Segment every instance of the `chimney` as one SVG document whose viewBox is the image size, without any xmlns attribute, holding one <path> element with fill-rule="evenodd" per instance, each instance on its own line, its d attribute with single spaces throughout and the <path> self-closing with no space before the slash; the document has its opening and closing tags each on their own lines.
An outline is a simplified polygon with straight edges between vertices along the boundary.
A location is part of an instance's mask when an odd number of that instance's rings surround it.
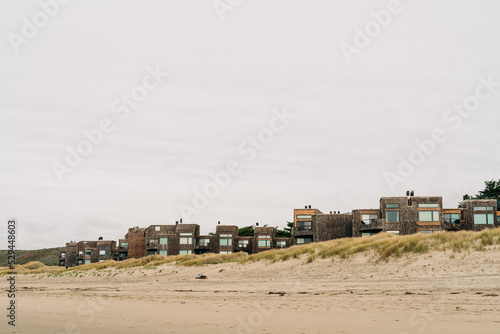
<svg viewBox="0 0 500 334">
<path fill-rule="evenodd" d="M 102 235 L 101 237 L 98 238 L 99 241 L 102 241 L 103 239 Z"/>
<path fill-rule="evenodd" d="M 180 224 L 182 224 L 182 217 L 180 220 Z"/>
<path fill-rule="evenodd" d="M 180 223 L 178 221 L 175 222 L 176 226 Z"/>
<path fill-rule="evenodd" d="M 218 221 L 218 225 L 220 225 L 220 221 Z"/>
<path fill-rule="evenodd" d="M 330 211 L 330 214 L 332 214 L 332 211 Z"/>
<path fill-rule="evenodd" d="M 305 209 L 307 209 L 308 208 L 306 204 Z"/>
<path fill-rule="evenodd" d="M 311 209 L 311 205 L 309 205 L 309 209 Z"/>
<path fill-rule="evenodd" d="M 257 228 L 259 225 L 259 223 L 257 221 L 256 224 Z"/>
</svg>

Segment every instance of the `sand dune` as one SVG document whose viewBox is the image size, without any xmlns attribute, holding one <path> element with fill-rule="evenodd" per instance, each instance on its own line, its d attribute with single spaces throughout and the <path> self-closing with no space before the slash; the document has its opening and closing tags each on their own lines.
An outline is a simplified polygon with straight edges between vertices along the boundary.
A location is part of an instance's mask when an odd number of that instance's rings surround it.
<svg viewBox="0 0 500 334">
<path fill-rule="evenodd" d="M 500 250 L 492 246 L 487 251 L 458 254 L 451 258 L 450 253 L 436 252 L 377 263 L 368 254 L 361 254 L 349 260 L 320 260 L 307 264 L 302 258 L 271 264 L 263 262 L 247 264 L 229 263 L 199 267 L 186 267 L 165 265 L 151 269 L 135 268 L 120 270 L 115 269 L 78 273 L 71 277 L 47 277 L 47 274 L 18 276 L 18 306 L 20 311 L 14 333 L 371 333 L 500 333 Z M 1 333 L 11 332 L 3 320 Z M 207 275 L 207 280 L 194 279 L 200 273 Z"/>
</svg>

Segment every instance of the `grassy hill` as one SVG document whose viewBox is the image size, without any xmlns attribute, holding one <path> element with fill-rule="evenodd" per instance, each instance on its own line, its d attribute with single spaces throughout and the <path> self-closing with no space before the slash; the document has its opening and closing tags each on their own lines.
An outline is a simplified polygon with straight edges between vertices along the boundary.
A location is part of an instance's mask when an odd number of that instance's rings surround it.
<svg viewBox="0 0 500 334">
<path fill-rule="evenodd" d="M 16 250 L 16 262 L 20 265 L 25 264 L 32 261 L 36 261 L 48 266 L 57 266 L 60 252 L 65 247 L 60 247 L 58 248 L 52 248 L 36 250 Z M 0 250 L 0 266 L 6 266 L 7 264 L 8 250 Z"/>
<path fill-rule="evenodd" d="M 58 248 L 35 251 L 25 251 L 22 261 L 39 261 L 25 264 L 16 268 L 19 274 L 26 274 L 49 273 L 53 275 L 74 275 L 81 272 L 114 268 L 118 270 L 138 267 L 151 268 L 165 264 L 171 263 L 184 266 L 199 266 L 222 263 L 237 262 L 243 264 L 252 262 L 265 261 L 271 262 L 284 261 L 294 258 L 303 258 L 305 263 L 313 262 L 318 259 L 327 259 L 331 258 L 350 259 L 360 253 L 370 255 L 374 262 L 388 261 L 392 258 L 397 258 L 432 252 L 445 252 L 452 260 L 456 253 L 463 253 L 464 256 L 473 252 L 492 250 L 498 250 L 500 243 L 500 228 L 485 230 L 481 232 L 464 231 L 456 232 L 443 232 L 431 234 L 416 234 L 401 236 L 385 233 L 380 233 L 370 237 L 337 239 L 329 241 L 266 251 L 258 254 L 246 255 L 242 252 L 230 254 L 177 255 L 173 256 L 152 255 L 147 257 L 116 262 L 111 260 L 103 262 L 83 265 L 67 269 L 63 267 L 48 267 L 41 263 L 40 258 L 57 264 Z M 0 267 L 0 276 L 7 274 L 9 269 Z"/>
</svg>

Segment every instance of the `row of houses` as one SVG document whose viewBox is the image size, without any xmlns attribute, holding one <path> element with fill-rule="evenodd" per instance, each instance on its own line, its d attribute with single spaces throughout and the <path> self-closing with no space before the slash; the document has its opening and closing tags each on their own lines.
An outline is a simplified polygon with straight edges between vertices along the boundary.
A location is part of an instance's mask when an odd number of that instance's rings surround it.
<svg viewBox="0 0 500 334">
<path fill-rule="evenodd" d="M 196 224 L 182 224 L 182 220 L 171 225 L 152 225 L 146 228 L 136 227 L 130 228 L 124 238 L 117 241 L 106 241 L 101 238 L 97 241 L 69 242 L 61 253 L 59 261 L 60 265 L 70 267 L 113 259 L 118 261 L 130 258 L 138 258 L 150 255 L 174 255 L 211 253 L 228 254 L 238 252 L 253 254 L 272 249 L 349 237 L 363 237 L 385 232 L 403 235 L 418 233 L 433 233 L 441 231 L 480 230 L 499 226 L 499 214 L 496 200 L 482 200 L 465 198 L 460 208 L 454 209 L 443 208 L 442 196 L 427 196 L 417 197 L 408 192 L 406 197 L 381 197 L 379 209 L 358 209 L 348 213 L 332 212 L 326 214 L 310 206 L 294 210 L 294 222 L 290 238 L 275 238 L 275 228 L 256 226 L 252 237 L 238 235 L 238 226 L 218 224 L 213 235 L 200 235 L 200 226 Z"/>
</svg>

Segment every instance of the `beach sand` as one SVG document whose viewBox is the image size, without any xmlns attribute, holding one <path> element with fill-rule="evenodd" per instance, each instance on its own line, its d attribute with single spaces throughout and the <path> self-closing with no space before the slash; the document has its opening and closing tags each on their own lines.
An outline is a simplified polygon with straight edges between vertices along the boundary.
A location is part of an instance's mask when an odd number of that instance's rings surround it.
<svg viewBox="0 0 500 334">
<path fill-rule="evenodd" d="M 17 276 L 17 301 L 18 311 L 15 330 L 6 324 L 5 315 L 0 328 L 0 333 L 255 333 L 393 333 L 397 334 L 430 333 L 500 333 L 500 249 L 491 249 L 484 252 L 457 253 L 452 259 L 450 253 L 434 252 L 377 263 L 370 254 L 362 254 L 348 260 L 320 260 L 307 264 L 304 259 L 296 259 L 272 264 L 264 262 L 245 264 L 230 263 L 200 267 L 187 267 L 167 265 L 151 269 L 137 268 L 122 270 L 113 269 L 83 273 L 70 277 L 47 277 L 47 274 Z M 208 276 L 207 280 L 194 279 L 200 272 Z M 8 305 L 7 296 L 4 292 L 1 305 Z"/>
</svg>

